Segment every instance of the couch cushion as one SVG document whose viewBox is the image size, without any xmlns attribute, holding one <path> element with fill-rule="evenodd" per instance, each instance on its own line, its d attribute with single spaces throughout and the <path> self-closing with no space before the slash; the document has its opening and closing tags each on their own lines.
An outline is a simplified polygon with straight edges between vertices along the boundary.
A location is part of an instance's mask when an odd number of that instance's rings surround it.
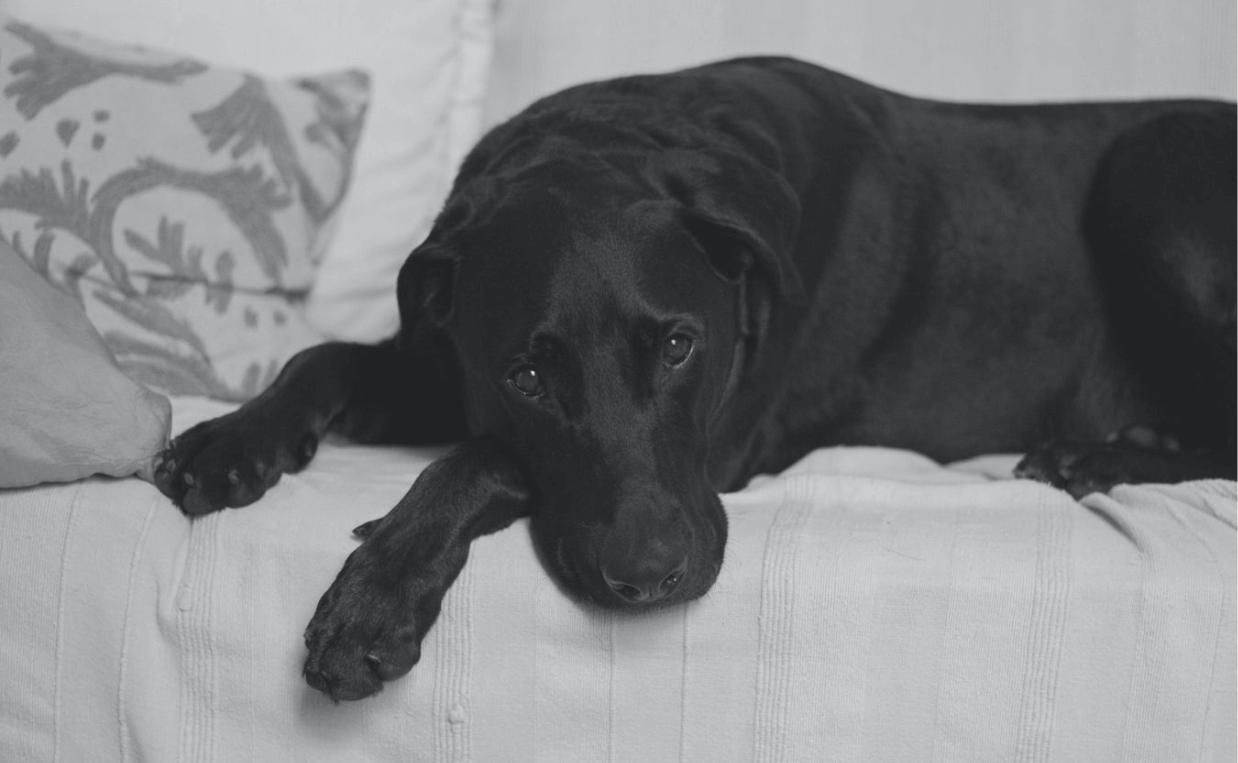
<svg viewBox="0 0 1238 763">
<path fill-rule="evenodd" d="M 99 336 L 74 300 L 45 283 L 11 248 L 0 242 L 0 373 L 0 461 L 0 489 L 75 480 L 97 473 L 121 477 L 140 472 L 149 480 L 151 459 L 167 442 L 171 416 L 169 400 L 130 380 L 118 369 Z"/>
<path fill-rule="evenodd" d="M 258 504 L 189 521 L 153 488 L 130 479 L 0 494 L 0 622 L 0 760 L 125 761 L 397 761 L 842 761 L 1232 761 L 1235 735 L 1235 484 L 1228 481 L 1123 487 L 1076 502 L 1060 490 L 1008 478 L 1017 456 L 946 468 L 910 452 L 868 448 L 819 449 L 782 475 L 722 497 L 730 520 L 725 563 L 713 590 L 696 602 L 642 613 L 605 612 L 570 601 L 541 568 L 526 521 L 476 540 L 411 673 L 365 701 L 336 704 L 304 684 L 302 633 L 321 595 L 357 544 L 350 528 L 386 513 L 439 450 L 358 446 L 327 439 L 307 469 L 284 477 Z M 177 430 L 228 411 L 228 406 L 197 398 L 173 400 Z"/>
</svg>

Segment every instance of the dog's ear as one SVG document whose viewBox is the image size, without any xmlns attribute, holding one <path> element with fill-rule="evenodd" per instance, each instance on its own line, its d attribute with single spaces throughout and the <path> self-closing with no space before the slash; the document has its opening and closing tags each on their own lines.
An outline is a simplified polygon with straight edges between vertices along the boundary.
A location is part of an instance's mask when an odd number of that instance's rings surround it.
<svg viewBox="0 0 1238 763">
<path fill-rule="evenodd" d="M 754 270 L 764 277 L 781 300 L 794 304 L 806 303 L 806 294 L 791 256 L 800 219 L 800 205 L 797 197 L 783 177 L 754 160 L 731 153 L 715 153 L 704 157 L 697 153 L 669 152 L 656 171 L 663 192 L 676 203 L 680 222 L 705 253 L 716 272 L 727 281 L 738 282 Z"/>
<path fill-rule="evenodd" d="M 451 317 L 454 306 L 453 292 L 458 259 L 455 251 L 428 240 L 411 253 L 400 271 L 397 284 L 397 298 L 403 330 L 410 330 L 421 320 L 427 320 L 439 327 L 444 326 Z"/>
<path fill-rule="evenodd" d="M 478 222 L 484 208 L 493 203 L 498 194 L 496 184 L 482 177 L 467 183 L 458 183 L 436 220 L 428 238 L 410 254 L 400 271 L 397 284 L 397 297 L 402 324 L 408 330 L 424 319 L 441 328 L 451 318 L 454 308 L 454 287 L 461 256 L 459 250 L 463 231 Z"/>
</svg>

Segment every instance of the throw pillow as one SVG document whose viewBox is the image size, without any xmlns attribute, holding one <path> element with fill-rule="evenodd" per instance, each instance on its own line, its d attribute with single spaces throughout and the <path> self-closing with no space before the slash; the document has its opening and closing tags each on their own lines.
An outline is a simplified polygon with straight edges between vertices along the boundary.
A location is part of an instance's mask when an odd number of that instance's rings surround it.
<svg viewBox="0 0 1238 763">
<path fill-rule="evenodd" d="M 283 76 L 322 70 L 362 68 L 373 78 L 372 100 L 357 153 L 354 177 L 342 210 L 340 225 L 309 296 L 307 313 L 314 326 L 334 337 L 370 342 L 391 337 L 398 324 L 395 289 L 396 276 L 408 253 L 425 238 L 447 192 L 459 160 L 480 135 L 495 38 L 495 13 L 510 15 L 522 4 L 475 0 L 203 0 L 8 0 L 9 11 L 26 21 L 82 30 L 117 40 L 170 48 L 218 64 Z"/>
<path fill-rule="evenodd" d="M 172 412 L 168 399 L 130 380 L 118 369 L 104 344 L 75 301 L 47 284 L 9 247 L 0 242 L 0 385 L 0 476 L 0 488 L 22 487 L 45 482 L 74 481 L 97 473 L 120 477 L 137 473 L 150 481 L 153 458 L 167 443 Z"/>
<path fill-rule="evenodd" d="M 304 305 L 345 196 L 368 97 L 368 77 L 356 71 L 288 80 L 270 80 L 163 52 L 116 45 L 11 19 L 0 28 L 0 240 L 8 243 L 42 275 L 80 303 L 125 372 L 138 381 L 171 394 L 245 400 L 265 388 L 290 354 L 321 339 L 304 318 Z"/>
</svg>

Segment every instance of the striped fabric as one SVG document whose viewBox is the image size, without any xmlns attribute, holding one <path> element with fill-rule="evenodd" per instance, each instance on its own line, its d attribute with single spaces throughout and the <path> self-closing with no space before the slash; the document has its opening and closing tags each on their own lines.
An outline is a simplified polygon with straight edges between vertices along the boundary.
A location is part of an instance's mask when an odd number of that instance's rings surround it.
<svg viewBox="0 0 1238 763">
<path fill-rule="evenodd" d="M 371 700 L 335 706 L 300 681 L 301 630 L 354 542 L 348 531 L 393 504 L 434 453 L 325 444 L 310 470 L 288 478 L 258 505 L 189 523 L 145 482 L 105 480 L 0 493 L 0 761 L 424 761 L 437 763 L 509 761 L 761 761 L 1232 761 L 1235 757 L 1235 483 L 1222 481 L 1122 488 L 1078 502 L 1037 484 L 991 478 L 1009 470 L 1011 458 L 994 456 L 945 469 L 913 453 L 874 449 L 819 450 L 785 473 L 725 497 L 732 528 L 725 566 L 715 588 L 699 602 L 631 617 L 593 611 L 569 601 L 539 567 L 524 523 L 477 542 L 413 673 Z M 178 428 L 224 409 L 184 398 L 175 402 Z"/>
</svg>

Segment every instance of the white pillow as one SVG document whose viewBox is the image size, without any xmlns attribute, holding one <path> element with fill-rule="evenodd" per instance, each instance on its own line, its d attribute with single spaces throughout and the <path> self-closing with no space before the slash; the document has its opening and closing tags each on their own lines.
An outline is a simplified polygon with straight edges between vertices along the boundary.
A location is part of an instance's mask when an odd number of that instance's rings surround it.
<svg viewBox="0 0 1238 763">
<path fill-rule="evenodd" d="M 309 303 L 309 321 L 329 336 L 370 342 L 393 334 L 398 324 L 394 285 L 405 256 L 425 237 L 448 189 L 458 162 L 478 138 L 492 46 L 492 0 L 211 0 L 0 0 L 0 6 L 30 21 L 86 31 L 118 41 L 176 50 L 209 61 L 277 77 L 348 68 L 364 68 L 371 76 L 373 95 L 350 190 L 334 241 L 320 269 Z"/>
</svg>

